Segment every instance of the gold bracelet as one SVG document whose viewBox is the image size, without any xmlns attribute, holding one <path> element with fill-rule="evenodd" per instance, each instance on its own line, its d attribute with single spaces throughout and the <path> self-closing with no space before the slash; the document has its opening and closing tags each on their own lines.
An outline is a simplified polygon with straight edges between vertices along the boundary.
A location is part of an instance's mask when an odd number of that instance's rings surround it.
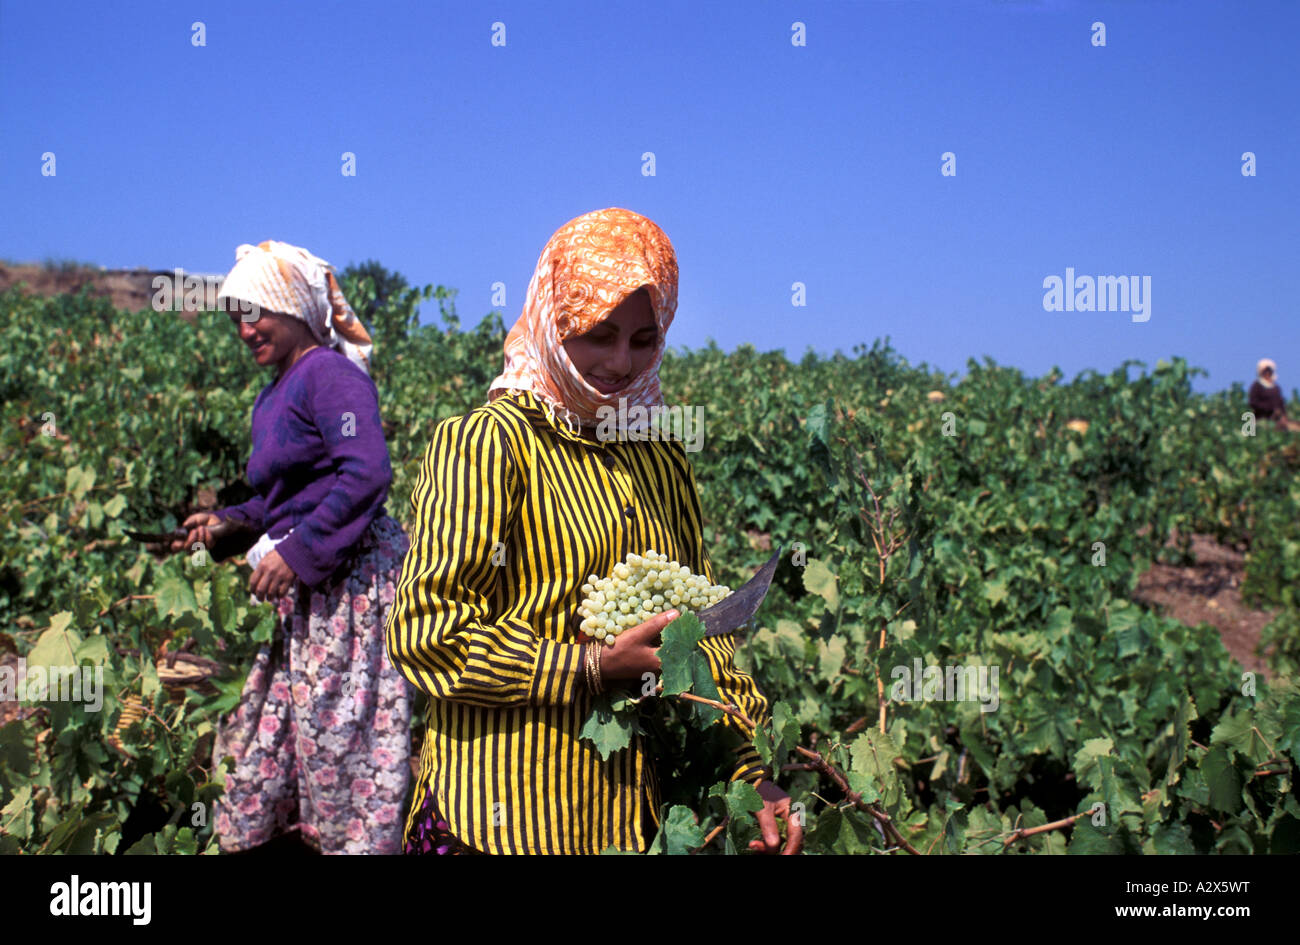
<svg viewBox="0 0 1300 945">
<path fill-rule="evenodd" d="M 593 643 L 589 643 L 585 645 L 584 662 L 587 684 L 590 691 L 594 694 L 598 694 L 599 690 L 595 673 L 595 657 L 592 648 L 598 644 Z"/>
<path fill-rule="evenodd" d="M 604 644 L 597 640 L 593 645 L 595 652 L 594 667 L 597 689 L 599 692 L 603 692 L 603 679 L 601 673 L 601 657 Z"/>
</svg>

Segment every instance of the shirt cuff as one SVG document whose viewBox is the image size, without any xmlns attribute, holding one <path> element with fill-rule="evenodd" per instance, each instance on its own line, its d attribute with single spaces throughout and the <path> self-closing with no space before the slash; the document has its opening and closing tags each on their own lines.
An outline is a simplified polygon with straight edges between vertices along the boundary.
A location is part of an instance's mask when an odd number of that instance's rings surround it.
<svg viewBox="0 0 1300 945">
<path fill-rule="evenodd" d="M 529 703 L 534 706 L 567 704 L 575 702 L 583 668 L 583 645 L 540 639 L 538 643 L 536 665 L 529 693 Z"/>
<path fill-rule="evenodd" d="M 737 758 L 730 781 L 742 780 L 754 784 L 763 780 L 774 780 L 771 769 L 762 763 L 761 757 L 751 744 L 747 744 L 737 751 Z"/>
<path fill-rule="evenodd" d="M 260 527 L 261 521 L 255 521 L 237 505 L 232 507 L 220 508 L 211 510 L 211 514 L 215 515 L 219 521 L 223 521 L 232 520 L 236 522 Z"/>
</svg>

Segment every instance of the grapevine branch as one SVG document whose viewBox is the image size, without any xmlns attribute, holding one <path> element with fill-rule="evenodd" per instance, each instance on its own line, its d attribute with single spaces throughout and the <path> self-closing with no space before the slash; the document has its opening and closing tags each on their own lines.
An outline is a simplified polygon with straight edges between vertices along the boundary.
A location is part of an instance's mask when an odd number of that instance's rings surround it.
<svg viewBox="0 0 1300 945">
<path fill-rule="evenodd" d="M 1092 811 L 1084 811 L 1071 816 L 1049 823 L 1029 828 L 1018 828 L 1003 840 L 1004 848 L 1023 838 L 1045 832 L 1071 826 L 1081 818 L 1090 815 Z M 1158 794 L 1159 790 L 1152 790 L 1143 794 L 1141 798 L 1144 802 Z"/>
<path fill-rule="evenodd" d="M 719 834 L 726 828 L 731 818 L 727 815 L 720 824 L 715 827 L 705 838 L 702 845 L 699 849 L 701 850 L 708 847 Z"/>
<path fill-rule="evenodd" d="M 128 602 L 144 600 L 152 600 L 156 599 L 156 595 L 147 595 L 136 594 L 132 595 L 128 595 L 104 608 L 97 616 L 104 617 L 114 608 Z"/>
<path fill-rule="evenodd" d="M 859 793 L 853 791 L 844 776 L 820 754 L 797 745 L 795 750 L 810 761 L 816 770 L 830 778 L 846 795 L 856 808 L 872 816 L 897 845 L 914 855 L 921 855 L 899 832 L 891 817 L 876 804 L 871 804 L 864 801 Z"/>
<path fill-rule="evenodd" d="M 888 814 L 876 805 L 863 801 L 860 794 L 851 789 L 845 777 L 819 753 L 800 746 L 795 746 L 795 751 L 809 759 L 810 765 L 804 770 L 814 770 L 830 778 L 858 808 L 874 817 L 899 846 L 916 856 L 920 854 L 899 832 Z M 709 706 L 731 715 L 752 728 L 756 728 L 755 723 L 736 706 L 684 692 L 676 695 L 680 699 Z"/>
<path fill-rule="evenodd" d="M 29 500 L 21 504 L 20 508 L 24 510 L 37 506 L 41 503 L 55 499 L 73 496 L 73 491 L 64 491 Z M 118 482 L 92 486 L 85 491 L 86 493 L 120 488 L 126 485 L 126 479 Z"/>
<path fill-rule="evenodd" d="M 725 704 L 718 701 L 694 695 L 686 692 L 678 693 L 676 698 L 709 706 L 731 715 L 752 729 L 756 729 L 758 725 L 733 704 Z"/>
<path fill-rule="evenodd" d="M 902 510 L 895 508 L 886 514 L 882 508 L 879 496 L 861 467 L 856 454 L 852 454 L 856 473 L 872 500 L 872 509 L 860 508 L 859 514 L 868 527 L 872 542 L 876 549 L 877 557 L 879 586 L 883 588 L 889 560 L 898 549 L 902 547 L 908 536 L 906 530 L 894 532 L 894 524 Z M 878 730 L 883 734 L 887 732 L 886 714 L 888 702 L 886 698 L 883 679 L 877 671 L 876 675 L 878 702 Z M 883 650 L 886 644 L 886 625 L 881 625 L 877 650 Z"/>
<path fill-rule="evenodd" d="M 1072 816 L 1053 822 L 1029 828 L 1019 828 L 1013 831 L 1003 841 L 1004 848 L 1009 846 L 1021 839 L 1034 835 L 1071 826 L 1080 818 L 1089 815 L 1090 811 L 1084 811 Z"/>
</svg>

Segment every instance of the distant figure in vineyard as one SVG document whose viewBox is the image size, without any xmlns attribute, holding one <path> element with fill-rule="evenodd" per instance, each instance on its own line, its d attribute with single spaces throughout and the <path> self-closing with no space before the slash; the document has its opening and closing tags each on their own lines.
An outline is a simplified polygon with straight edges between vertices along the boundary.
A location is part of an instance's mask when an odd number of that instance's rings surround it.
<svg viewBox="0 0 1300 945">
<path fill-rule="evenodd" d="M 1258 420 L 1273 419 L 1279 429 L 1300 430 L 1300 424 L 1287 418 L 1284 396 L 1275 380 L 1276 365 L 1271 359 L 1265 358 L 1257 363 L 1257 378 L 1249 390 L 1249 405 Z"/>
<path fill-rule="evenodd" d="M 198 540 L 210 548 L 215 535 L 240 526 L 262 536 L 246 556 L 253 569 L 249 590 L 258 598 L 277 601 L 280 620 L 273 642 L 259 651 L 236 711 L 222 722 L 214 751 L 214 764 L 228 754 L 236 760 L 214 822 L 223 852 L 245 851 L 293 831 L 324 853 L 401 853 L 402 809 L 409 783 L 410 689 L 387 659 L 383 629 L 408 539 L 383 507 L 393 475 L 382 430 L 376 387 L 369 376 L 370 338 L 344 298 L 329 264 L 300 248 L 281 242 L 239 246 L 236 265 L 223 282 L 220 297 L 253 304 L 254 321 L 231 310 L 236 330 L 258 364 L 275 368 L 275 378 L 261 391 L 254 405 L 248 479 L 259 494 L 243 504 L 187 518 L 185 549 Z"/>
<path fill-rule="evenodd" d="M 621 633 L 611 647 L 579 635 L 577 611 L 588 574 L 607 575 L 626 555 L 652 549 L 712 580 L 693 471 L 681 440 L 622 440 L 596 434 L 602 407 L 662 405 L 658 372 L 676 305 L 678 272 L 672 245 L 654 222 L 627 210 L 607 209 L 573 219 L 553 235 L 534 270 L 521 317 L 506 339 L 504 372 L 490 387 L 488 404 L 437 425 L 413 491 L 414 531 L 388 625 L 389 654 L 408 680 L 430 695 L 427 735 L 406 831 L 408 853 L 598 853 L 609 847 L 642 852 L 657 830 L 659 792 L 654 760 L 641 737 L 605 760 L 580 734 L 597 694 L 613 683 L 639 690 L 659 671 L 658 636 L 678 612 L 668 611 Z M 799 852 L 802 827 L 749 742 L 753 732 L 729 714 L 723 720 L 738 742 L 731 775 L 755 784 L 764 802 L 755 848 L 777 853 L 781 846 L 778 817 L 789 825 L 786 852 Z M 761 724 L 769 705 L 751 678 L 735 669 L 733 636 L 723 635 L 702 643 L 721 697 Z"/>
</svg>

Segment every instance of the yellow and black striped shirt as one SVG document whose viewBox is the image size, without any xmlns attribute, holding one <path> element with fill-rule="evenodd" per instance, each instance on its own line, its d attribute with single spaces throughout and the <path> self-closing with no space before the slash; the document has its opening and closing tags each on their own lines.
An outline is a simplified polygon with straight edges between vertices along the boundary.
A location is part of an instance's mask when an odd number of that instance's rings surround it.
<svg viewBox="0 0 1300 945">
<path fill-rule="evenodd" d="M 582 645 L 567 621 L 581 601 L 581 587 L 589 574 L 607 575 L 629 553 L 654 549 L 714 580 L 705 546 L 695 477 L 682 443 L 674 441 L 599 441 L 573 433 L 531 394 L 515 392 L 437 426 L 410 500 L 415 517 L 411 543 L 386 628 L 390 658 L 410 682 L 430 695 L 427 731 L 408 829 L 427 788 L 456 838 L 488 853 L 597 853 L 609 847 L 643 850 L 643 800 L 658 803 L 653 764 L 641 739 L 602 762 L 593 745 L 578 738 L 592 705 L 583 672 Z M 727 634 L 703 642 L 721 697 L 761 724 L 769 705 L 751 678 L 733 667 L 734 639 Z M 746 737 L 731 777 L 756 782 L 766 773 L 741 723 L 729 715 L 721 721 Z"/>
</svg>

